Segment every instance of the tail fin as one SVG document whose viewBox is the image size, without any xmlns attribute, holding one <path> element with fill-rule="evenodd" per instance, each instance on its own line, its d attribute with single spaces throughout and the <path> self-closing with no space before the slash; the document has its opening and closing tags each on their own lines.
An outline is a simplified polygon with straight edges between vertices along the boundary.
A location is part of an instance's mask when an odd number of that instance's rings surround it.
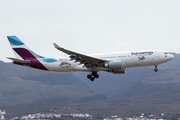
<svg viewBox="0 0 180 120">
<path fill-rule="evenodd" d="M 7 37 L 12 48 L 16 57 L 16 58 L 21 59 L 27 60 L 30 59 L 38 58 L 42 58 L 44 57 L 40 56 L 29 49 L 20 39 L 15 36 L 7 36 Z"/>
</svg>

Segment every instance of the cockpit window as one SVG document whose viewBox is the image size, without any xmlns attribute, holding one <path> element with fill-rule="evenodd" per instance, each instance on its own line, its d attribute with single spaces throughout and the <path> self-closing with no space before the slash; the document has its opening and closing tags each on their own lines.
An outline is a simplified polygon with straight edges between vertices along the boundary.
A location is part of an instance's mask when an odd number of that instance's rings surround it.
<svg viewBox="0 0 180 120">
<path fill-rule="evenodd" d="M 168 54 L 166 51 L 164 54 Z"/>
</svg>

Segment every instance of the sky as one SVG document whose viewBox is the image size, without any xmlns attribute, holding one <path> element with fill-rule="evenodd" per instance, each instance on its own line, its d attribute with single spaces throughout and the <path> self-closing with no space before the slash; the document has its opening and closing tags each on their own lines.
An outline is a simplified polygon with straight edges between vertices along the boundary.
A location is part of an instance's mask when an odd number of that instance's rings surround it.
<svg viewBox="0 0 180 120">
<path fill-rule="evenodd" d="M 65 55 L 54 48 L 53 43 L 56 43 L 62 47 L 81 53 L 87 54 L 128 51 L 135 50 L 141 50 L 156 49 L 180 53 L 180 0 L 0 0 L 0 49 L 0 60 L 8 62 L 7 57 L 15 57 L 7 39 L 6 36 L 11 35 L 15 35 L 19 38 L 31 49 L 35 52 L 43 56 L 51 57 L 56 56 L 54 57 Z"/>
</svg>

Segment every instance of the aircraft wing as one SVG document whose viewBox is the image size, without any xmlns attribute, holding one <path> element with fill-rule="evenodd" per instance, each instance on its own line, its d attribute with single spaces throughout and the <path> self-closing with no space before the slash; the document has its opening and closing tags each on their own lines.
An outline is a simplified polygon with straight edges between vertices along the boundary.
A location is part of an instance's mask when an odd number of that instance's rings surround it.
<svg viewBox="0 0 180 120">
<path fill-rule="evenodd" d="M 82 54 L 68 50 L 61 47 L 55 43 L 54 42 L 54 47 L 59 50 L 71 56 L 68 56 L 72 59 L 70 60 L 76 60 L 76 62 L 80 62 L 80 64 L 84 64 L 84 66 L 88 68 L 91 67 L 103 67 L 105 62 L 108 62 L 105 60 L 97 58 Z"/>
</svg>

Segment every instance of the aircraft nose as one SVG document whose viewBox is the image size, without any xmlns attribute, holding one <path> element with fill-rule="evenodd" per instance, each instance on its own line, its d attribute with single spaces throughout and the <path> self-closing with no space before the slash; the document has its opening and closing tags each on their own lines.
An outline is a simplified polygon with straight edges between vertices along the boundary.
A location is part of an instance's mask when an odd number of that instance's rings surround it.
<svg viewBox="0 0 180 120">
<path fill-rule="evenodd" d="M 174 57 L 174 55 L 170 54 L 168 55 L 170 56 L 168 56 L 171 61 Z"/>
</svg>

